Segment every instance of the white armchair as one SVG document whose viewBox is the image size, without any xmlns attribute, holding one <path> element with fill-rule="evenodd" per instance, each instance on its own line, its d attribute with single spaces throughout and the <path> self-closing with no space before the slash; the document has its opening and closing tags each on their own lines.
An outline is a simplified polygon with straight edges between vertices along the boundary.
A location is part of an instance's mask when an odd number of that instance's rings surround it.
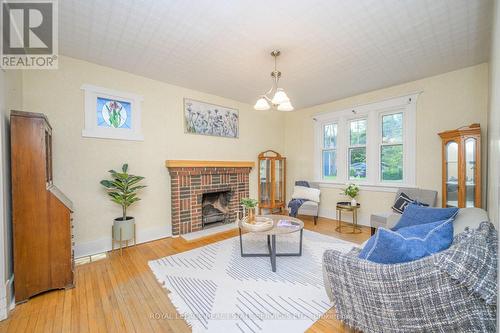
<svg viewBox="0 0 500 333">
<path fill-rule="evenodd" d="M 300 207 L 298 211 L 298 215 L 308 216 L 312 216 L 314 221 L 315 226 L 317 223 L 318 216 L 319 212 L 319 207 L 320 203 L 319 202 L 311 201 L 305 201 Z M 310 182 L 309 185 L 312 188 L 320 189 L 319 184 L 319 183 Z M 290 208 L 287 208 L 289 212 L 290 212 Z M 297 186 L 297 181 L 296 184 Z"/>
</svg>

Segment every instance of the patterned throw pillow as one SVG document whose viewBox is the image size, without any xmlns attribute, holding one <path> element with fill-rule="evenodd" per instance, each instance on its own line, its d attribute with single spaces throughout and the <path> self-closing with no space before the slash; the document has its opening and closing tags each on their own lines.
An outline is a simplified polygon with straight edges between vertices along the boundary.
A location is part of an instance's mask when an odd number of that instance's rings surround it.
<svg viewBox="0 0 500 333">
<path fill-rule="evenodd" d="M 407 206 L 414 201 L 403 192 L 398 196 L 398 197 L 392 207 L 393 211 L 402 214 Z"/>
</svg>

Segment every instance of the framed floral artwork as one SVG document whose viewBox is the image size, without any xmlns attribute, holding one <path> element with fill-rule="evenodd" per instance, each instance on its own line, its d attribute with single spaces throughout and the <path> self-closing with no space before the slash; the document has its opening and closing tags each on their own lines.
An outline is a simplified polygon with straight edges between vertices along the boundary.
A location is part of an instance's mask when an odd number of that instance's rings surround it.
<svg viewBox="0 0 500 333">
<path fill-rule="evenodd" d="M 82 132 L 82 136 L 87 137 L 143 141 L 141 123 L 141 103 L 143 99 L 141 96 L 130 93 L 118 91 L 86 84 L 81 87 L 85 94 L 85 126 Z"/>
<path fill-rule="evenodd" d="M 203 102 L 186 98 L 184 100 L 184 119 L 185 133 L 205 135 L 233 138 L 239 138 L 239 113 L 237 109 L 222 106 Z"/>
</svg>

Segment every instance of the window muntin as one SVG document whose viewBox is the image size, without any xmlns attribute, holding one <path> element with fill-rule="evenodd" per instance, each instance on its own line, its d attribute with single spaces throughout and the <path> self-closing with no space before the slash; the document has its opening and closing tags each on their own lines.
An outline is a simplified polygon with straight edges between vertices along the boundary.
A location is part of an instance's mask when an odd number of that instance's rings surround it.
<svg viewBox="0 0 500 333">
<path fill-rule="evenodd" d="M 349 133 L 350 141 L 350 146 L 361 146 L 366 145 L 366 136 L 367 120 L 365 119 L 357 119 L 359 120 L 354 120 L 350 121 L 350 129 Z"/>
<path fill-rule="evenodd" d="M 322 178 L 325 180 L 335 180 L 337 176 L 337 134 L 338 127 L 337 123 L 332 123 L 323 125 L 323 134 L 322 163 Z"/>
<path fill-rule="evenodd" d="M 382 115 L 381 120 L 381 133 L 382 131 L 380 147 L 380 182 L 402 182 L 404 178 L 403 169 L 404 152 L 403 141 L 403 112 Z"/>
<path fill-rule="evenodd" d="M 367 157 L 366 150 L 367 136 L 367 119 L 357 119 L 349 122 L 349 138 L 348 159 L 348 167 L 349 171 L 348 178 L 351 180 L 365 180 L 367 172 L 367 163 L 366 165 Z"/>
<path fill-rule="evenodd" d="M 388 114 L 382 116 L 382 144 L 386 144 L 403 143 L 403 112 L 398 112 L 400 113 Z"/>
</svg>

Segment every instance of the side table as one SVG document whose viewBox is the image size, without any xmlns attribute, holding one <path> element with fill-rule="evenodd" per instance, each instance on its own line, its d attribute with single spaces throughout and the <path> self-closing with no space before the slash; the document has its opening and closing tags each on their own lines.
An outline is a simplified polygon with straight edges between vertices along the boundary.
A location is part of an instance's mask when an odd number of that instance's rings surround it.
<svg viewBox="0 0 500 333">
<path fill-rule="evenodd" d="M 361 228 L 359 226 L 358 228 L 357 219 L 357 211 L 360 207 L 359 203 L 358 202 L 356 206 L 352 206 L 350 202 L 337 202 L 336 207 L 336 216 L 338 223 L 337 227 L 334 229 L 338 232 L 343 233 L 342 229 L 350 227 L 346 225 L 342 225 L 342 212 L 351 212 L 353 216 L 352 230 L 351 232 L 347 232 L 345 233 L 357 234 L 362 232 Z"/>
</svg>

